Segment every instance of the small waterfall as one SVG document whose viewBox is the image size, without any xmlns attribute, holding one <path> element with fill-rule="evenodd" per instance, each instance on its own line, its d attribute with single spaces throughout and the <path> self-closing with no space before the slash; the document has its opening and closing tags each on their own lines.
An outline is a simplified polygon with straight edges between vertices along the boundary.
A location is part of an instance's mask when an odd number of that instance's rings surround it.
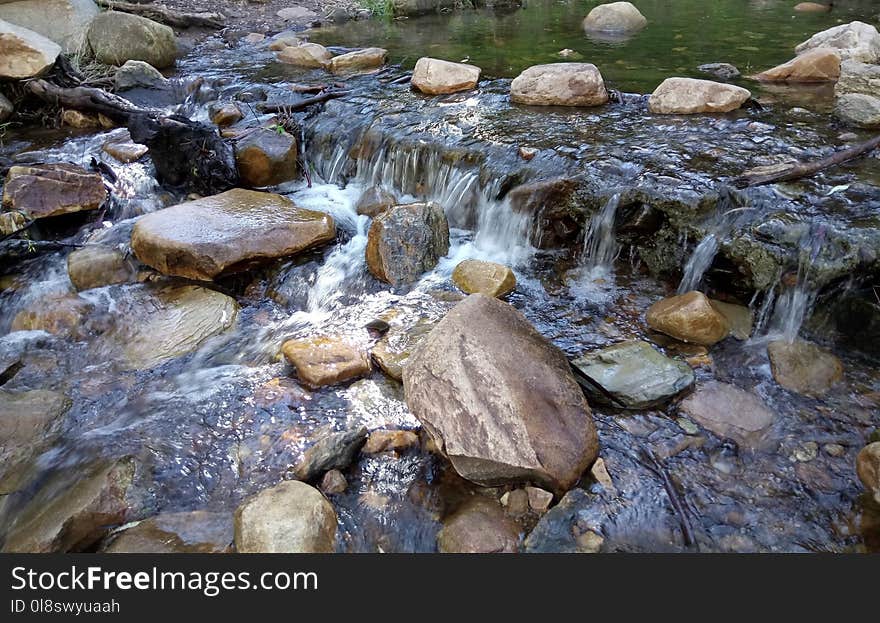
<svg viewBox="0 0 880 623">
<path fill-rule="evenodd" d="M 711 265 L 720 247 L 720 241 L 716 232 L 711 232 L 699 243 L 685 265 L 683 276 L 677 291 L 678 294 L 683 294 L 699 288 L 705 273 Z"/>
<path fill-rule="evenodd" d="M 610 275 L 619 250 L 619 246 L 615 238 L 615 220 L 620 201 L 620 196 L 618 192 L 610 198 L 600 212 L 594 215 L 591 219 L 586 232 L 580 263 L 583 271 L 595 277 Z"/>
</svg>

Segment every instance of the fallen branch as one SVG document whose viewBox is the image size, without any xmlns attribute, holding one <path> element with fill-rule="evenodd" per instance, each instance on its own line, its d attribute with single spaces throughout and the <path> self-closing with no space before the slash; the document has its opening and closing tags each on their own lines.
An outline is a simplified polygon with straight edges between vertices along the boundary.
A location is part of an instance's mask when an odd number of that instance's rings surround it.
<svg viewBox="0 0 880 623">
<path fill-rule="evenodd" d="M 28 82 L 27 87 L 32 94 L 46 102 L 63 108 L 102 114 L 116 122 L 126 124 L 134 115 L 157 115 L 157 111 L 140 108 L 124 98 L 100 89 L 82 86 L 70 88 L 60 87 L 45 80 L 39 79 Z"/>
<path fill-rule="evenodd" d="M 678 518 L 682 531 L 684 543 L 686 547 L 695 546 L 699 551 L 699 546 L 694 537 L 693 530 L 686 510 L 676 490 L 666 469 L 649 448 L 643 446 L 639 449 L 647 462 L 646 466 L 660 478 L 674 511 Z"/>
<path fill-rule="evenodd" d="M 225 28 L 226 17 L 221 13 L 208 12 L 192 13 L 176 11 L 161 5 L 145 5 L 113 0 L 96 0 L 98 5 L 110 9 L 138 15 L 172 26 L 180 28 L 200 27 L 216 29 Z"/>
<path fill-rule="evenodd" d="M 264 103 L 257 105 L 258 110 L 265 113 L 286 113 L 298 111 L 313 105 L 325 102 L 331 99 L 343 97 L 351 93 L 350 89 L 341 91 L 328 91 L 319 95 L 293 103 L 274 104 Z"/>
<path fill-rule="evenodd" d="M 814 161 L 794 164 L 787 168 L 776 171 L 750 174 L 746 173 L 736 178 L 732 182 L 736 187 L 741 188 L 763 185 L 772 183 L 790 181 L 813 175 L 821 171 L 867 154 L 880 146 L 880 135 L 865 142 L 835 153 L 830 156 Z"/>
</svg>

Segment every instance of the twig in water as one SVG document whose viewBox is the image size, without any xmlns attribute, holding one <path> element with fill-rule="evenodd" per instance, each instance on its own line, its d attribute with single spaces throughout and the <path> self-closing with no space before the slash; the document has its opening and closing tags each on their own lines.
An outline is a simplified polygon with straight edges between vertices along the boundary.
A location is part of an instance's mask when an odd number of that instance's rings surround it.
<svg viewBox="0 0 880 623">
<path fill-rule="evenodd" d="M 694 546 L 699 552 L 699 546 L 694 537 L 693 530 L 686 510 L 678 493 L 675 488 L 667 471 L 649 448 L 642 446 L 639 451 L 647 461 L 646 466 L 661 479 L 663 485 L 674 511 L 678 518 L 682 531 L 684 542 L 686 547 Z"/>
</svg>

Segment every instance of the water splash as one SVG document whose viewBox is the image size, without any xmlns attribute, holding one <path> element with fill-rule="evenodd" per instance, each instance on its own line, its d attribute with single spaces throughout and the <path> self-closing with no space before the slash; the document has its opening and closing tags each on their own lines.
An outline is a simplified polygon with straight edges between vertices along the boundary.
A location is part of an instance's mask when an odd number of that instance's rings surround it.
<svg viewBox="0 0 880 623">
<path fill-rule="evenodd" d="M 706 236 L 696 247 L 686 263 L 684 269 L 683 276 L 677 291 L 678 294 L 683 294 L 699 288 L 705 273 L 711 265 L 720 247 L 720 240 L 717 232 L 713 231 Z"/>
<path fill-rule="evenodd" d="M 616 192 L 606 203 L 602 210 L 591 218 L 585 237 L 581 260 L 581 267 L 590 274 L 596 276 L 610 276 L 613 270 L 613 263 L 617 257 L 619 250 L 619 246 L 615 238 L 615 220 L 620 201 L 620 194 Z"/>
</svg>

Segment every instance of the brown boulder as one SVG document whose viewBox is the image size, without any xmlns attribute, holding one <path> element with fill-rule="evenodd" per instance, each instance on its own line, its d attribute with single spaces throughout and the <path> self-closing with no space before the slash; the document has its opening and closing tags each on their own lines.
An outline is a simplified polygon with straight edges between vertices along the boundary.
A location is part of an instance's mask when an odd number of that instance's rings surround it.
<svg viewBox="0 0 880 623">
<path fill-rule="evenodd" d="M 474 89 L 477 85 L 481 72 L 480 68 L 469 64 L 451 62 L 427 57 L 423 57 L 418 60 L 415 66 L 411 81 L 412 86 L 420 92 L 431 95 L 445 94 Z"/>
<path fill-rule="evenodd" d="M 701 345 L 710 346 L 727 337 L 730 331 L 726 318 L 713 307 L 706 296 L 696 290 L 687 293 L 663 299 L 655 303 L 648 309 L 646 317 L 648 325 L 653 329 L 682 341 Z"/>
<path fill-rule="evenodd" d="M 442 553 L 517 553 L 519 546 L 519 529 L 516 523 L 507 517 L 501 507 L 494 501 L 479 497 L 475 497 L 443 522 L 443 527 L 438 535 L 438 549 Z"/>
<path fill-rule="evenodd" d="M 5 21 L 0 20 L 0 79 L 25 79 L 37 76 L 51 68 L 62 50 L 60 46 L 40 34 Z"/>
<path fill-rule="evenodd" d="M 806 52 L 783 64 L 758 74 L 754 78 L 759 81 L 766 82 L 796 82 L 800 83 L 833 82 L 839 78 L 841 71 L 841 62 L 837 53 L 833 50 L 822 48 L 818 48 Z"/>
<path fill-rule="evenodd" d="M 236 143 L 235 150 L 236 162 L 241 182 L 244 186 L 255 187 L 273 186 L 295 179 L 298 175 L 298 151 L 296 138 L 285 131 L 272 128 L 261 128 L 247 134 Z"/>
<path fill-rule="evenodd" d="M 281 62 L 304 68 L 322 68 L 326 67 L 333 57 L 327 49 L 320 45 L 312 43 L 303 43 L 295 46 L 285 46 L 280 49 L 277 54 L 277 59 Z"/>
<path fill-rule="evenodd" d="M 760 444 L 763 432 L 772 424 L 774 416 L 760 398 L 753 394 L 730 384 L 714 381 L 710 381 L 699 386 L 696 391 L 685 399 L 679 406 L 680 411 L 720 437 L 729 438 L 744 446 L 755 447 Z"/>
<path fill-rule="evenodd" d="M 813 397 L 820 397 L 827 393 L 834 384 L 843 378 L 843 366 L 839 359 L 832 354 L 811 343 L 799 340 L 791 343 L 784 340 L 770 342 L 767 348 L 774 379 L 782 386 L 794 392 Z"/>
<path fill-rule="evenodd" d="M 635 6 L 629 2 L 621 1 L 604 4 L 594 7 L 583 21 L 582 25 L 585 30 L 590 31 L 609 33 L 628 33 L 637 31 L 647 26 L 647 20 Z"/>
<path fill-rule="evenodd" d="M 84 337 L 82 324 L 83 320 L 93 309 L 93 305 L 76 295 L 66 294 L 62 295 L 52 295 L 38 300 L 19 312 L 13 319 L 11 326 L 12 331 L 42 330 L 57 335 L 79 338 Z"/>
<path fill-rule="evenodd" d="M 656 88 L 649 98 L 649 111 L 656 114 L 681 114 L 724 113 L 740 108 L 751 96 L 749 90 L 733 85 L 698 79 L 673 77 L 667 79 Z"/>
<path fill-rule="evenodd" d="M 129 140 L 125 141 L 112 141 L 103 145 L 102 150 L 122 163 L 130 163 L 138 160 L 147 154 L 149 150 L 147 146 Z"/>
<path fill-rule="evenodd" d="M 107 192 L 100 174 L 90 173 L 79 166 L 63 163 L 12 166 L 9 170 L 3 190 L 2 206 L 4 210 L 18 212 L 30 220 L 50 217 L 87 210 L 94 210 L 101 206 L 107 198 Z"/>
<path fill-rule="evenodd" d="M 547 106 L 597 106 L 607 103 L 608 96 L 601 73 L 594 65 L 587 63 L 554 63 L 529 67 L 513 80 L 511 84 L 510 98 L 512 102 L 521 104 Z"/>
<path fill-rule="evenodd" d="M 402 452 L 419 445 L 419 438 L 417 434 L 411 431 L 403 430 L 376 430 L 370 434 L 362 450 L 363 454 L 376 454 L 384 452 Z"/>
<path fill-rule="evenodd" d="M 227 102 L 217 105 L 211 109 L 211 121 L 216 125 L 223 127 L 231 125 L 239 121 L 243 118 L 243 114 L 237 105 L 231 102 Z"/>
<path fill-rule="evenodd" d="M 385 211 L 374 219 L 369 230 L 366 251 L 366 262 L 371 273 L 377 278 L 393 285 L 415 282 L 424 272 L 432 269 L 449 250 L 449 227 L 445 213 L 439 205 L 432 203 L 416 203 L 394 207 Z"/>
<path fill-rule="evenodd" d="M 347 341 L 339 338 L 316 337 L 299 340 L 287 340 L 282 347 L 282 351 L 287 360 L 295 367 L 298 378 L 306 385 L 312 388 L 317 388 L 338 383 L 368 374 L 371 369 L 368 353 Z"/>
<path fill-rule="evenodd" d="M 383 66 L 387 60 L 388 53 L 386 49 L 374 47 L 354 51 L 334 57 L 330 61 L 328 67 L 331 72 L 335 74 L 351 74 L 371 71 L 379 68 Z"/>
<path fill-rule="evenodd" d="M 498 298 L 505 296 L 514 290 L 516 286 L 516 278 L 512 270 L 506 266 L 492 262 L 471 259 L 460 262 L 452 272 L 452 281 L 457 287 L 467 294 L 479 293 Z"/>
</svg>

